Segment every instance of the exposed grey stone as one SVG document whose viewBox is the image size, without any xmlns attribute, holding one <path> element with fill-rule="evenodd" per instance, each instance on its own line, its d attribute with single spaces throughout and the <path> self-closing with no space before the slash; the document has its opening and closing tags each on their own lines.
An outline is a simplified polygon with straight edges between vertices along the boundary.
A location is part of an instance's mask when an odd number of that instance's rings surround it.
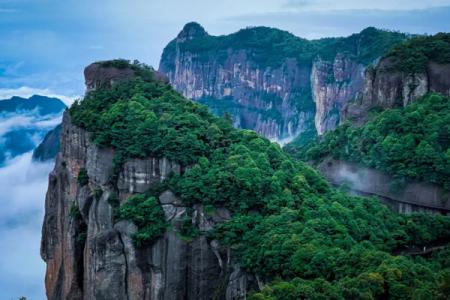
<svg viewBox="0 0 450 300">
<path fill-rule="evenodd" d="M 94 183 L 98 185 L 106 185 L 110 180 L 112 175 L 113 169 L 113 165 L 114 151 L 110 149 L 101 149 L 97 146 L 90 143 L 87 150 L 86 165 L 86 169 L 90 180 Z"/>
<path fill-rule="evenodd" d="M 173 219 L 176 213 L 176 209 L 173 205 L 169 205 L 165 204 L 167 205 L 162 205 L 163 210 L 165 215 L 166 220 L 169 221 Z"/>
<path fill-rule="evenodd" d="M 316 105 L 315 126 L 318 134 L 320 135 L 330 130 L 334 130 L 339 123 L 340 117 L 340 112 L 346 104 L 362 91 L 364 80 L 364 73 L 365 67 L 362 65 L 341 54 L 337 54 L 333 62 L 324 61 L 319 58 L 313 63 L 311 74 L 311 86 L 313 98 Z"/>
<path fill-rule="evenodd" d="M 119 176 L 118 189 L 124 192 L 130 193 L 142 193 L 148 190 L 151 186 L 160 182 L 166 178 L 171 173 L 180 174 L 180 166 L 164 158 L 160 159 L 152 158 L 146 159 L 135 159 L 129 160 L 125 163 Z"/>
<path fill-rule="evenodd" d="M 226 300 L 230 300 L 245 299 L 246 297 L 247 290 L 248 286 L 248 276 L 245 272 L 241 271 L 241 268 L 236 264 L 234 265 L 233 266 L 233 270 L 229 277 L 229 283 L 226 290 Z"/>
<path fill-rule="evenodd" d="M 235 127 L 252 129 L 273 140 L 284 142 L 290 141 L 300 133 L 309 128 L 314 123 L 314 109 L 298 110 L 298 98 L 305 97 L 311 88 L 310 75 L 311 69 L 310 65 L 299 64 L 294 58 L 286 58 L 276 67 L 263 67 L 253 60 L 252 51 L 244 49 L 230 49 L 223 62 L 217 59 L 217 53 L 213 51 L 201 54 L 207 57 L 201 60 L 197 59 L 197 54 L 187 51 L 183 51 L 183 43 L 197 36 L 189 30 L 180 35 L 176 40 L 176 50 L 170 55 L 164 55 L 160 63 L 159 70 L 167 75 L 173 87 L 186 97 L 196 100 L 209 97 L 229 102 Z M 197 26 L 193 31 L 204 34 Z M 211 109 L 219 114 L 220 108 L 216 111 L 213 104 Z M 281 117 L 274 117 L 273 112 L 277 113 Z M 309 107 L 314 106 L 311 100 Z"/>
<path fill-rule="evenodd" d="M 178 205 L 182 205 L 182 202 L 176 197 L 172 191 L 168 190 L 166 191 L 165 191 L 160 195 L 159 200 L 161 204 L 169 204 Z"/>
</svg>

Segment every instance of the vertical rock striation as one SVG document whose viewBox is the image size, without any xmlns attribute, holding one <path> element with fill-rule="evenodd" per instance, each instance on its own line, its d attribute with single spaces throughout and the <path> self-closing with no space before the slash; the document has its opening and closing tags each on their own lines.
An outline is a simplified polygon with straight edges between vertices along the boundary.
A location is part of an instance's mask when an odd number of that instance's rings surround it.
<svg viewBox="0 0 450 300">
<path fill-rule="evenodd" d="M 348 58 L 341 54 L 338 54 L 332 63 L 318 59 L 313 64 L 311 75 L 311 87 L 314 101 L 316 105 L 315 126 L 318 134 L 321 135 L 327 131 L 335 129 L 339 123 L 341 110 L 349 100 L 357 96 L 362 89 L 364 81 L 364 73 L 365 67 Z"/>
</svg>

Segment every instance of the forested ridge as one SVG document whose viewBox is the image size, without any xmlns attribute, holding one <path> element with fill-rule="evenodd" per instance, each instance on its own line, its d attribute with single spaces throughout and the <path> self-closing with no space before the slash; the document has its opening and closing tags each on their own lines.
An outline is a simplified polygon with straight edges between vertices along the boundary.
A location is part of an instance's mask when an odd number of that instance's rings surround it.
<svg viewBox="0 0 450 300">
<path fill-rule="evenodd" d="M 251 59 L 262 65 L 276 67 L 286 58 L 295 58 L 300 63 L 311 63 L 317 57 L 327 60 L 333 60 L 337 53 L 341 53 L 365 65 L 371 64 L 376 59 L 383 55 L 394 46 L 407 39 L 408 35 L 397 32 L 381 30 L 373 27 L 369 27 L 348 37 L 326 38 L 311 40 L 300 38 L 288 32 L 274 28 L 261 26 L 242 29 L 235 33 L 221 36 L 202 35 L 186 41 L 178 45 L 182 51 L 196 53 L 198 59 L 207 59 L 209 54 L 213 53 L 219 62 L 226 58 L 228 50 L 252 49 Z M 173 55 L 176 47 L 176 40 L 172 40 L 164 50 L 162 60 L 166 61 L 169 56 Z M 198 23 L 188 23 L 185 28 L 196 27 L 198 32 L 204 30 Z"/>
<path fill-rule="evenodd" d="M 181 175 L 172 175 L 160 185 L 142 195 L 135 195 L 119 207 L 117 199 L 111 198 L 110 202 L 117 210 L 117 219 L 131 219 L 140 229 L 133 239 L 137 245 L 151 243 L 161 235 L 167 227 L 157 197 L 161 190 L 169 188 L 189 207 L 201 203 L 210 211 L 226 206 L 232 213 L 232 219 L 217 226 L 207 233 L 191 227 L 188 219 L 182 233 L 187 238 L 204 233 L 211 239 L 218 239 L 223 247 L 229 247 L 244 270 L 256 274 L 265 285 L 262 291 L 252 291 L 252 299 L 446 299 L 450 291 L 450 251 L 447 247 L 426 257 L 408 257 L 395 254 L 410 246 L 450 240 L 450 217 L 420 214 L 398 215 L 374 199 L 348 196 L 332 187 L 313 169 L 304 163 L 294 159 L 277 145 L 251 131 L 234 129 L 229 119 L 212 116 L 206 107 L 183 98 L 167 84 L 155 80 L 151 68 L 135 63 L 132 68 L 139 70 L 137 78 L 114 84 L 111 88 L 105 88 L 92 91 L 83 100 L 71 106 L 70 113 L 74 124 L 91 132 L 92 141 L 99 146 L 116 149 L 116 172 L 127 158 L 164 157 L 178 163 L 186 169 Z M 444 107 L 442 96 L 431 95 L 426 99 L 435 109 Z M 82 173 L 79 179 L 84 183 L 86 174 Z M 113 174 L 111 180 L 117 180 L 117 174 Z"/>
</svg>

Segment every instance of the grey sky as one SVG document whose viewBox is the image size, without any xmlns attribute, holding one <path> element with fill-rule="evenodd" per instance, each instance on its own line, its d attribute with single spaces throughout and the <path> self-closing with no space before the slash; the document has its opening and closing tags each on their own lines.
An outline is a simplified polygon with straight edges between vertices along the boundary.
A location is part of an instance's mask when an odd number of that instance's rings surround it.
<svg viewBox="0 0 450 300">
<path fill-rule="evenodd" d="M 136 58 L 157 67 L 163 47 L 180 31 L 184 24 L 190 21 L 196 21 L 202 24 L 210 34 L 224 34 L 233 32 L 243 27 L 262 25 L 276 27 L 290 31 L 296 35 L 308 38 L 349 35 L 368 26 L 372 26 L 415 33 L 434 33 L 440 31 L 450 31 L 450 0 L 417 1 L 413 0 L 371 0 L 343 0 L 339 1 L 321 0 L 224 0 L 220 1 L 200 0 L 183 1 L 179 0 L 152 1 L 148 0 L 99 0 L 95 1 L 81 0 L 0 0 L 0 85 L 0 89 L 26 87 L 52 90 L 53 94 L 78 95 L 83 91 L 82 70 L 84 66 L 95 60 L 115 58 Z"/>
</svg>

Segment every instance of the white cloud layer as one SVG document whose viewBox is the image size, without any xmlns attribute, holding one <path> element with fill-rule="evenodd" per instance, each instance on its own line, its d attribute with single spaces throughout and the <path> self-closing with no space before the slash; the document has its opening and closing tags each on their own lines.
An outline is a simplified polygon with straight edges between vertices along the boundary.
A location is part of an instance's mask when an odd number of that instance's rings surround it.
<svg viewBox="0 0 450 300">
<path fill-rule="evenodd" d="M 31 113 L 27 114 L 17 114 L 13 113 L 15 114 L 0 115 L 0 137 L 6 133 L 16 129 L 27 129 L 46 130 L 50 130 L 60 124 L 62 120 L 62 116 L 60 115 L 53 117 L 38 118 L 36 115 Z"/>
<path fill-rule="evenodd" d="M 31 151 L 8 162 L 6 166 L 0 169 L 0 211 L 0 299 L 18 299 L 23 295 L 30 299 L 45 299 L 44 288 L 44 281 L 45 265 L 40 257 L 40 241 L 44 207 L 45 192 L 47 188 L 47 179 L 53 163 L 33 163 L 31 159 Z"/>
</svg>

